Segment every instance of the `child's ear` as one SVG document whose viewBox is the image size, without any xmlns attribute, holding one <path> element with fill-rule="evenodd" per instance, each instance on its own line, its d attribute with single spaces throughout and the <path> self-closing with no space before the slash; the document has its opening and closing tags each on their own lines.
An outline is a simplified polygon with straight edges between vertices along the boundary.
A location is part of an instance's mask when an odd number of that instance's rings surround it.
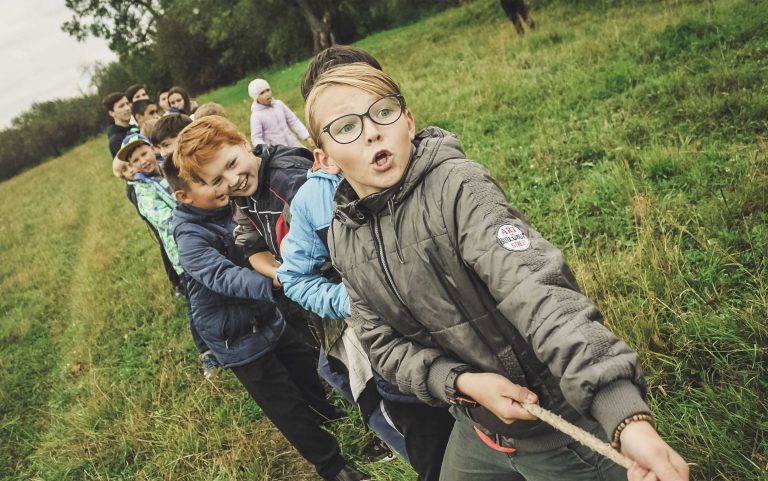
<svg viewBox="0 0 768 481">
<path fill-rule="evenodd" d="M 413 140 L 415 137 L 416 130 L 415 125 L 415 120 L 410 110 L 406 108 L 405 113 L 406 121 L 408 122 L 409 134 L 411 140 Z"/>
<path fill-rule="evenodd" d="M 342 171 L 331 158 L 328 154 L 323 151 L 322 149 L 316 148 L 313 152 L 315 163 L 317 165 L 323 170 L 331 174 L 338 174 Z"/>
<path fill-rule="evenodd" d="M 180 203 L 188 204 L 192 204 L 192 202 L 187 195 L 185 191 L 181 190 L 178 190 L 174 192 L 174 196 L 176 200 Z"/>
</svg>

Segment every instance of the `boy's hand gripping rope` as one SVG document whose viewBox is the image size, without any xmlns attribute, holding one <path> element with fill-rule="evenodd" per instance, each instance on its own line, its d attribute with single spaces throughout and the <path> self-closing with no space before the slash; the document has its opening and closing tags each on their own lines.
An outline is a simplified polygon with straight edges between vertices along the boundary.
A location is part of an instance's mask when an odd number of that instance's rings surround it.
<svg viewBox="0 0 768 481">
<path fill-rule="evenodd" d="M 556 429 L 568 435 L 578 442 L 598 453 L 615 462 L 615 463 L 628 469 L 633 464 L 631 460 L 613 448 L 590 433 L 572 424 L 561 417 L 547 410 L 536 404 L 522 403 L 522 406 L 530 413 Z"/>
</svg>

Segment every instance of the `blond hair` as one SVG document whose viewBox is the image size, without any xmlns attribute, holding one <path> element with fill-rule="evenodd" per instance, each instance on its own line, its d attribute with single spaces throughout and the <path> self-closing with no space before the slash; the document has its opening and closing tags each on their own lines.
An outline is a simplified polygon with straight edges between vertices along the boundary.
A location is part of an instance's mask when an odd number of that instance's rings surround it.
<svg viewBox="0 0 768 481">
<path fill-rule="evenodd" d="M 347 86 L 357 88 L 373 95 L 382 97 L 388 95 L 399 93 L 400 89 L 397 83 L 387 74 L 365 63 L 358 62 L 338 66 L 328 70 L 319 76 L 307 97 L 305 105 L 305 118 L 310 134 L 316 145 L 321 145 L 319 138 L 321 133 L 321 127 L 315 111 L 317 100 L 324 90 L 331 86 Z"/>
<path fill-rule="evenodd" d="M 231 121 L 222 116 L 212 115 L 194 121 L 178 133 L 177 144 L 173 155 L 174 163 L 178 167 L 180 176 L 186 180 L 197 181 L 203 165 L 209 163 L 220 149 L 225 146 L 246 144 L 246 138 Z"/>
<path fill-rule="evenodd" d="M 140 134 L 143 135 L 149 139 L 152 135 L 154 128 L 159 119 L 155 118 L 151 118 L 144 121 L 140 129 Z"/>
<path fill-rule="evenodd" d="M 128 178 L 125 174 L 126 170 L 130 168 L 130 164 L 115 157 L 113 158 L 112 167 L 113 174 L 120 179 L 128 181 L 134 179 Z"/>
<path fill-rule="evenodd" d="M 227 117 L 226 112 L 223 106 L 217 103 L 209 102 L 199 106 L 194 115 L 196 119 L 199 119 L 206 116 L 215 115 Z"/>
</svg>

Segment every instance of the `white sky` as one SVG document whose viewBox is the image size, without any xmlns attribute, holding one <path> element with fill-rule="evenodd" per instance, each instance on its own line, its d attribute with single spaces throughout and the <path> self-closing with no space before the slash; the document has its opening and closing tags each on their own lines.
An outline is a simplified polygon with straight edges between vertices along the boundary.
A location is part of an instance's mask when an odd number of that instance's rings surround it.
<svg viewBox="0 0 768 481">
<path fill-rule="evenodd" d="M 116 55 L 109 51 L 103 39 L 89 38 L 82 44 L 61 30 L 61 25 L 72 17 L 64 4 L 64 0 L 0 0 L 0 10 L 3 26 L 0 30 L 0 129 L 8 127 L 12 118 L 26 110 L 33 102 L 72 97 L 90 89 L 89 75 L 83 70 L 97 61 L 110 61 L 116 59 Z"/>
</svg>

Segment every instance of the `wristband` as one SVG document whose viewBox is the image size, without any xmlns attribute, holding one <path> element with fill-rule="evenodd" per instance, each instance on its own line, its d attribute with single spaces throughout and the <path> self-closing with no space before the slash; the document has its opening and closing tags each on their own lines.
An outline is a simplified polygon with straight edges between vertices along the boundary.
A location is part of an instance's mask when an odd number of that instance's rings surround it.
<svg viewBox="0 0 768 481">
<path fill-rule="evenodd" d="M 478 372 L 477 370 L 467 365 L 464 365 L 451 369 L 445 381 L 445 389 L 448 400 L 450 404 L 458 405 L 462 406 L 473 407 L 477 405 L 477 402 L 459 392 L 456 386 L 456 380 L 460 374 L 471 372 Z"/>
<path fill-rule="evenodd" d="M 620 439 L 621 434 L 626 427 L 630 424 L 634 422 L 643 421 L 649 422 L 655 429 L 654 421 L 653 417 L 648 414 L 636 414 L 625 419 L 618 425 L 614 433 L 612 443 L 611 441 L 611 446 L 618 451 L 620 451 L 621 444 Z"/>
</svg>

